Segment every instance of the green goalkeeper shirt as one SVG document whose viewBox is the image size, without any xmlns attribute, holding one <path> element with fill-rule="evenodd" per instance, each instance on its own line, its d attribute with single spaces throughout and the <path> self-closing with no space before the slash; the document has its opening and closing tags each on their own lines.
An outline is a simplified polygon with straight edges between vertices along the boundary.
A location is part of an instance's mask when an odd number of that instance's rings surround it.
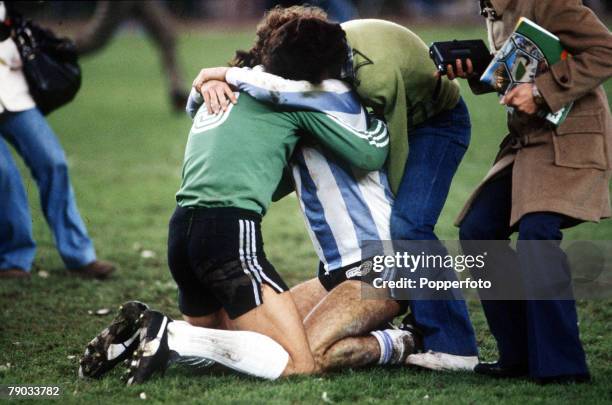
<svg viewBox="0 0 612 405">
<path fill-rule="evenodd" d="M 377 170 L 384 165 L 388 151 L 388 139 L 386 127 L 381 121 L 371 118 L 366 131 L 360 131 L 333 115 L 311 111 L 295 111 L 274 109 L 272 105 L 260 102 L 245 93 L 239 93 L 239 103 L 228 107 L 227 111 L 219 115 L 210 115 L 203 105 L 196 114 L 187 142 L 182 173 L 182 184 L 176 196 L 178 204 L 182 207 L 232 207 L 246 209 L 264 215 L 302 132 L 350 164 L 365 170 Z"/>
</svg>

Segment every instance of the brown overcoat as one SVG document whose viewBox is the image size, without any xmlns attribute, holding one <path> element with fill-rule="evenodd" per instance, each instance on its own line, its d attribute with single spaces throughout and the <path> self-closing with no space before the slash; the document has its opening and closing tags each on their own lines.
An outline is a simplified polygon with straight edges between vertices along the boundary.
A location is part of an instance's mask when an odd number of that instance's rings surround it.
<svg viewBox="0 0 612 405">
<path fill-rule="evenodd" d="M 584 221 L 596 221 L 611 216 L 610 199 L 610 179 L 612 172 L 612 119 L 606 95 L 601 84 L 612 75 L 612 34 L 580 0 L 490 0 L 487 26 L 491 49 L 497 51 L 513 31 L 520 17 L 524 16 L 557 35 L 572 57 L 553 65 L 549 71 L 537 77 L 535 82 L 550 110 L 556 111 L 569 102 L 574 101 L 574 105 L 566 120 L 557 128 L 543 119 L 522 114 L 513 114 L 508 117 L 509 133 L 501 144 L 499 153 L 493 166 L 468 201 L 456 222 L 458 226 L 484 184 L 512 164 L 512 208 L 510 226 L 514 225 L 524 215 L 531 212 L 556 212 Z"/>
</svg>

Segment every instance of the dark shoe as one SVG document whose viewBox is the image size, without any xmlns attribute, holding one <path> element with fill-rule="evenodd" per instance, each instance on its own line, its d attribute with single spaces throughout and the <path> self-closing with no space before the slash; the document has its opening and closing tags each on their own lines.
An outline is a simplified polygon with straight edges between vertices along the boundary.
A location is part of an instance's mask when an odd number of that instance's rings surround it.
<svg viewBox="0 0 612 405">
<path fill-rule="evenodd" d="M 72 274 L 80 276 L 84 278 L 105 279 L 109 277 L 116 269 L 115 265 L 109 262 L 104 261 L 100 260 L 95 260 L 87 265 L 80 268 L 74 269 L 68 269 Z"/>
<path fill-rule="evenodd" d="M 132 355 L 139 343 L 139 319 L 148 308 L 148 306 L 138 301 L 130 301 L 121 306 L 118 313 L 109 326 L 100 332 L 87 346 L 84 355 L 80 360 L 79 377 L 100 378 L 117 364 Z"/>
<path fill-rule="evenodd" d="M 480 363 L 475 366 L 474 371 L 475 373 L 495 378 L 517 378 L 526 376 L 528 373 L 528 366 L 524 365 L 505 366 L 500 364 L 499 362 L 494 362 L 490 363 Z"/>
<path fill-rule="evenodd" d="M 538 384 L 542 385 L 555 384 L 572 384 L 587 383 L 591 382 L 591 377 L 589 373 L 584 374 L 572 375 L 563 375 L 559 376 L 538 378 L 534 378 L 534 381 Z"/>
<path fill-rule="evenodd" d="M 171 352 L 168 346 L 168 325 L 172 320 L 160 312 L 147 310 L 140 319 L 140 343 L 134 355 L 132 361 L 128 360 L 128 369 L 126 375 L 126 382 L 128 386 L 144 383 L 148 380 L 156 373 L 164 374 L 170 363 L 171 357 Z"/>
<path fill-rule="evenodd" d="M 19 268 L 11 268 L 9 269 L 0 269 L 0 279 L 29 279 L 32 277 L 31 276 L 30 272 L 24 270 Z"/>
</svg>

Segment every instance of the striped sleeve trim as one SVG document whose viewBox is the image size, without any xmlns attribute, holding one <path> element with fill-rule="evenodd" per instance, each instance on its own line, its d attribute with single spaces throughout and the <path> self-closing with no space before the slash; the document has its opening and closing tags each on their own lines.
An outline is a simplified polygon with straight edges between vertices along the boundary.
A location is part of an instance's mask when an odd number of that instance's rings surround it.
<svg viewBox="0 0 612 405">
<path fill-rule="evenodd" d="M 372 120 L 376 121 L 376 124 L 372 130 L 371 126 L 366 130 L 360 130 L 346 123 L 346 122 L 331 114 L 326 114 L 329 118 L 342 127 L 360 138 L 367 140 L 369 144 L 379 148 L 382 148 L 387 146 L 389 142 L 389 138 L 387 126 L 381 120 L 371 117 Z"/>
</svg>

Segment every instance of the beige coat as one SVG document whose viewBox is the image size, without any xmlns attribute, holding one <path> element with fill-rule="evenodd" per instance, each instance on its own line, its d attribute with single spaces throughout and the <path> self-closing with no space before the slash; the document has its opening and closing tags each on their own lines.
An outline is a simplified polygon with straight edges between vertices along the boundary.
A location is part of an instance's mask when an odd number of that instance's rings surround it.
<svg viewBox="0 0 612 405">
<path fill-rule="evenodd" d="M 553 65 L 549 71 L 536 78 L 536 84 L 550 109 L 556 112 L 569 101 L 574 101 L 574 107 L 564 122 L 558 128 L 541 118 L 517 114 L 508 117 L 509 134 L 502 143 L 495 163 L 466 204 L 456 223 L 460 224 L 476 196 L 484 184 L 512 164 L 512 198 L 511 227 L 526 213 L 544 211 L 561 213 L 583 221 L 596 221 L 611 216 L 609 187 L 612 170 L 612 119 L 606 95 L 601 84 L 612 75 L 612 34 L 580 0 L 491 0 L 491 8 L 486 22 L 492 49 L 497 51 L 512 32 L 521 16 L 528 18 L 557 35 L 572 57 Z"/>
</svg>

